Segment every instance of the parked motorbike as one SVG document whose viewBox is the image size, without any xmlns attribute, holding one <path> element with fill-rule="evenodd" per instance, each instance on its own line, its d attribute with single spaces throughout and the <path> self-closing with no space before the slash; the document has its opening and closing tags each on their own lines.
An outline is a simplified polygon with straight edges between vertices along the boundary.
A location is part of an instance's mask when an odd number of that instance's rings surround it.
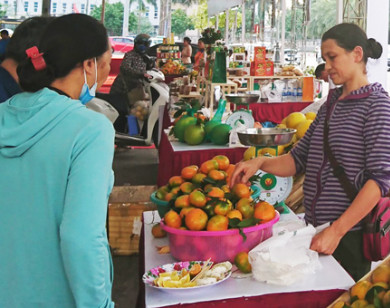
<svg viewBox="0 0 390 308">
<path fill-rule="evenodd" d="M 143 79 L 143 86 L 149 98 L 149 113 L 140 130 L 140 134 L 132 136 L 125 132 L 116 131 L 115 138 L 115 143 L 119 146 L 149 146 L 154 142 L 155 146 L 158 147 L 160 131 L 158 122 L 159 116 L 159 111 L 160 107 L 165 107 L 169 100 L 169 87 L 164 83 L 165 78 L 164 74 L 160 71 L 156 69 L 151 69 L 146 72 L 152 77 Z M 113 118 L 112 109 L 102 106 L 102 102 L 97 101 L 86 104 L 87 107 L 104 114 L 109 118 Z M 110 104 L 116 106 L 112 102 L 112 97 L 108 94 L 104 94 L 98 93 L 97 97 L 110 103 Z M 92 105 L 99 104 L 99 108 Z"/>
</svg>

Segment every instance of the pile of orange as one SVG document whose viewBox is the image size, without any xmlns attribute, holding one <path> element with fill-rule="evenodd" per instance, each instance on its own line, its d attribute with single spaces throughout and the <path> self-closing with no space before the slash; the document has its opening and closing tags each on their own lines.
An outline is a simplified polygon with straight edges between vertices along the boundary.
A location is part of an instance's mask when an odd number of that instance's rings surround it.
<svg viewBox="0 0 390 308">
<path fill-rule="evenodd" d="M 354 308 L 361 307 L 381 307 L 385 308 L 390 307 L 390 261 L 387 257 L 387 265 L 385 261 L 377 267 L 366 279 L 359 280 L 355 285 L 353 285 L 349 291 L 349 296 L 351 298 L 347 301 L 339 300 L 331 307 L 335 308 L 348 307 Z"/>
<path fill-rule="evenodd" d="M 231 226 L 230 222 L 235 221 L 232 225 L 236 226 L 241 220 L 251 220 L 251 224 L 264 223 L 273 219 L 276 214 L 274 207 L 266 201 L 256 202 L 250 198 L 252 193 L 251 188 L 243 184 L 236 184 L 230 189 L 230 179 L 235 167 L 225 155 L 219 155 L 202 163 L 200 167 L 193 165 L 182 168 L 180 176 L 174 176 L 169 179 L 168 184 L 159 188 L 155 196 L 162 200 L 168 201 L 172 209 L 164 215 L 164 222 L 167 226 L 197 231 L 203 230 L 214 231 L 221 231 L 226 230 Z"/>
</svg>

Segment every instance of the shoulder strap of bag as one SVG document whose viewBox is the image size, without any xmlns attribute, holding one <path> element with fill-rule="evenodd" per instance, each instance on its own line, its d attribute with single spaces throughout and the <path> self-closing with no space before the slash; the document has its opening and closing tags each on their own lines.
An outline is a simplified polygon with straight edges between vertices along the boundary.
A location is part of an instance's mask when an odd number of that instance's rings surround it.
<svg viewBox="0 0 390 308">
<path fill-rule="evenodd" d="M 354 186 L 349 180 L 343 168 L 337 161 L 331 149 L 328 138 L 329 138 L 329 121 L 331 114 L 332 108 L 330 104 L 330 95 L 328 95 L 326 116 L 324 126 L 324 132 L 323 136 L 324 140 L 324 152 L 326 156 L 329 160 L 331 167 L 332 167 L 334 176 L 338 179 L 345 192 L 351 201 L 352 202 L 356 196 L 358 192 Z"/>
</svg>

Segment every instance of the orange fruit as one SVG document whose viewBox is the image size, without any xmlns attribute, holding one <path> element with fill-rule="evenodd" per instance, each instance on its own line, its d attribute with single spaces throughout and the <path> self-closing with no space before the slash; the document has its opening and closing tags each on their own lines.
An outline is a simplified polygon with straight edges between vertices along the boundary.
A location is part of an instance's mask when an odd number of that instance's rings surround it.
<svg viewBox="0 0 390 308">
<path fill-rule="evenodd" d="M 224 185 L 220 188 L 224 191 L 225 195 L 226 193 L 230 193 L 230 189 L 228 185 Z"/>
<path fill-rule="evenodd" d="M 215 205 L 214 210 L 215 214 L 220 215 L 226 216 L 232 209 L 232 204 L 229 200 L 225 199 L 218 201 Z"/>
<path fill-rule="evenodd" d="M 170 178 L 168 182 L 171 187 L 173 187 L 180 186 L 184 181 L 184 179 L 180 176 L 174 176 Z"/>
<path fill-rule="evenodd" d="M 180 185 L 180 190 L 185 194 L 190 194 L 194 188 L 194 187 L 193 183 L 189 182 L 185 182 Z"/>
<path fill-rule="evenodd" d="M 189 207 L 185 207 L 181 209 L 180 214 L 179 214 L 182 219 L 183 219 L 190 210 L 194 209 L 194 207 L 190 206 Z"/>
<path fill-rule="evenodd" d="M 249 198 L 251 194 L 249 187 L 244 184 L 240 183 L 236 184 L 235 184 L 232 189 L 233 194 L 238 198 Z"/>
<path fill-rule="evenodd" d="M 207 191 L 207 196 L 210 198 L 223 198 L 225 194 L 223 190 L 217 187 L 213 187 Z"/>
<path fill-rule="evenodd" d="M 207 184 L 205 185 L 203 190 L 206 192 L 212 189 L 213 187 L 213 185 L 211 184 Z"/>
<path fill-rule="evenodd" d="M 217 170 L 213 169 L 215 170 L 211 170 L 208 174 L 208 177 L 216 181 L 220 181 L 225 179 L 226 176 L 225 175 L 222 171 Z"/>
<path fill-rule="evenodd" d="M 270 204 L 267 202 L 263 201 L 261 202 L 260 202 L 255 205 L 254 216 L 256 219 L 260 219 L 262 224 L 263 223 L 268 222 L 274 218 L 276 214 L 274 207 Z"/>
<path fill-rule="evenodd" d="M 226 181 L 228 185 L 230 182 L 231 177 L 235 169 L 235 165 L 234 164 L 230 164 L 226 171 L 225 172 L 227 173 Z"/>
<path fill-rule="evenodd" d="M 213 160 L 217 161 L 218 165 L 218 169 L 221 170 L 225 170 L 229 168 L 230 162 L 228 157 L 224 155 L 218 155 L 214 157 L 213 156 Z"/>
<path fill-rule="evenodd" d="M 228 229 L 228 218 L 225 216 L 220 215 L 216 215 L 212 217 L 211 217 L 208 222 L 207 225 L 207 231 L 223 231 Z"/>
<path fill-rule="evenodd" d="M 179 193 L 180 189 L 180 186 L 175 186 L 177 187 L 172 188 L 170 192 L 175 195 Z"/>
<path fill-rule="evenodd" d="M 189 197 L 189 195 L 182 195 L 178 197 L 177 198 L 175 201 L 174 205 L 179 208 L 188 207 L 190 206 Z"/>
<path fill-rule="evenodd" d="M 162 238 L 166 236 L 166 232 L 162 229 L 160 224 L 158 223 L 159 224 L 155 224 L 152 228 L 152 235 L 156 238 Z"/>
<path fill-rule="evenodd" d="M 169 191 L 169 189 L 167 185 L 166 185 L 159 187 L 156 193 L 156 198 L 162 200 L 164 200 L 165 196 Z"/>
<path fill-rule="evenodd" d="M 196 184 L 200 184 L 204 181 L 202 180 L 207 177 L 205 174 L 201 173 L 197 173 L 197 175 L 196 173 L 192 179 L 192 183 Z"/>
<path fill-rule="evenodd" d="M 181 171 L 181 176 L 183 179 L 190 180 L 196 175 L 199 168 L 195 165 L 191 165 L 191 166 L 184 167 Z"/>
<path fill-rule="evenodd" d="M 240 220 L 242 220 L 243 217 L 240 211 L 236 209 L 229 211 L 226 216 L 230 219 L 237 218 Z"/>
<path fill-rule="evenodd" d="M 235 257 L 234 262 L 237 267 L 241 272 L 246 273 L 250 273 L 252 270 L 251 264 L 249 263 L 248 254 L 246 251 L 238 253 Z"/>
<path fill-rule="evenodd" d="M 174 194 L 170 192 L 171 193 L 167 193 L 164 198 L 165 201 L 169 201 L 174 198 L 175 198 L 176 194 Z"/>
<path fill-rule="evenodd" d="M 181 217 L 180 217 L 178 213 L 172 210 L 169 210 L 164 216 L 164 223 L 168 226 L 174 228 L 180 228 L 182 223 Z"/>
<path fill-rule="evenodd" d="M 244 219 L 247 219 L 253 217 L 254 213 L 254 209 L 251 202 L 251 199 L 247 198 L 241 198 L 236 204 L 236 208 L 242 215 Z"/>
<path fill-rule="evenodd" d="M 189 230 L 198 231 L 205 229 L 207 225 L 208 217 L 206 213 L 202 210 L 198 208 L 196 208 L 191 210 L 186 214 L 185 219 L 185 223 L 187 227 Z"/>
<path fill-rule="evenodd" d="M 200 171 L 205 174 L 208 174 L 210 171 L 215 169 L 216 171 L 218 168 L 218 162 L 215 160 L 207 160 L 201 164 Z"/>
<path fill-rule="evenodd" d="M 200 191 L 196 190 L 196 191 L 191 192 L 189 196 L 189 203 L 194 206 L 198 207 L 202 207 L 206 205 L 207 200 L 205 195 Z"/>
<path fill-rule="evenodd" d="M 362 300 L 365 298 L 366 294 L 371 287 L 372 285 L 369 281 L 363 280 L 362 280 L 358 282 L 353 286 L 352 286 L 350 290 L 350 294 L 351 298 L 355 296 L 357 296 L 359 300 L 360 299 Z"/>
<path fill-rule="evenodd" d="M 375 268 L 372 274 L 372 282 L 375 283 L 379 282 L 390 283 L 390 266 L 385 264 L 382 264 Z"/>
</svg>

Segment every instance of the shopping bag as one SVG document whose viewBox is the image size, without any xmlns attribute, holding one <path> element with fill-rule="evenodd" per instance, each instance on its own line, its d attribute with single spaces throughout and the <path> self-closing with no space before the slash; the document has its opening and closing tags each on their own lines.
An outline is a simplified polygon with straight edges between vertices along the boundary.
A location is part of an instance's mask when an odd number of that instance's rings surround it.
<svg viewBox="0 0 390 308">
<path fill-rule="evenodd" d="M 215 51 L 215 58 L 210 69 L 210 70 L 212 74 L 212 82 L 215 83 L 226 83 L 227 81 L 226 66 L 226 56 L 225 52 L 221 51 Z"/>
</svg>

